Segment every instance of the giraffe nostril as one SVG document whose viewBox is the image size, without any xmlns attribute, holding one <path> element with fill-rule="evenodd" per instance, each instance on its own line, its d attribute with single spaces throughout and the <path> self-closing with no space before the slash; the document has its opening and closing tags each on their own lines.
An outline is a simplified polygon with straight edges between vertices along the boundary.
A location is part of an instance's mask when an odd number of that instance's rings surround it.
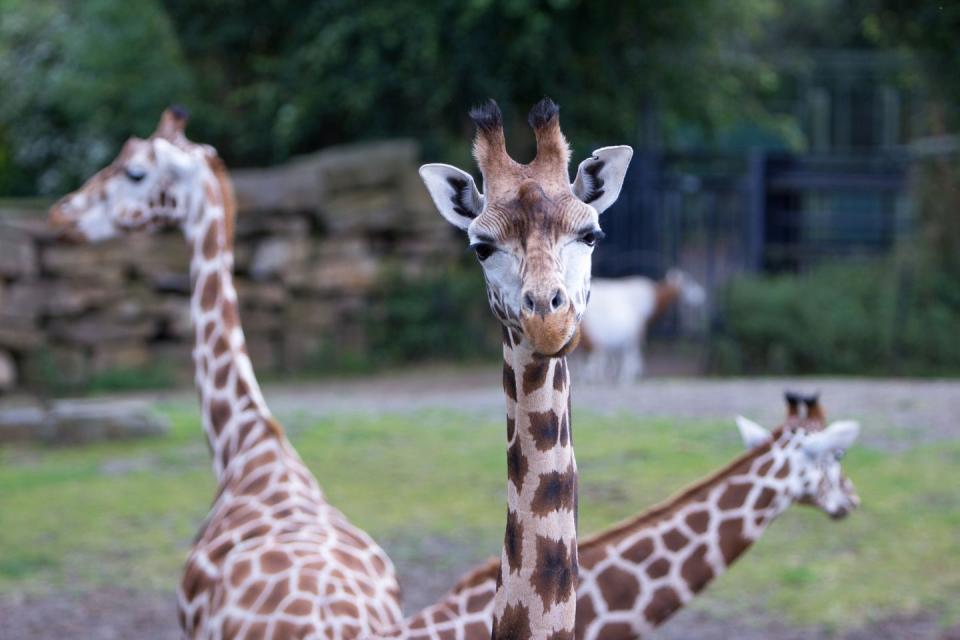
<svg viewBox="0 0 960 640">
<path fill-rule="evenodd" d="M 566 297 L 564 293 L 561 289 L 557 289 L 551 299 L 551 311 L 556 311 L 566 304 Z"/>
<path fill-rule="evenodd" d="M 833 511 L 829 513 L 829 518 L 836 520 L 844 519 L 848 514 L 848 509 L 844 507 L 839 507 Z"/>
<path fill-rule="evenodd" d="M 522 298 L 522 302 L 523 310 L 528 313 L 534 313 L 536 308 L 535 301 L 533 295 L 529 291 L 523 293 Z"/>
</svg>

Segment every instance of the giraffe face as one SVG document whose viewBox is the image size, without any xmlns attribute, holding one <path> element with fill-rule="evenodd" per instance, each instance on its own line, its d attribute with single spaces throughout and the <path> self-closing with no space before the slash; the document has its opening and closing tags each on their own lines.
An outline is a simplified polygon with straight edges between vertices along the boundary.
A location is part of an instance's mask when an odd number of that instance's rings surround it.
<svg viewBox="0 0 960 640">
<path fill-rule="evenodd" d="M 794 456 L 800 469 L 798 502 L 819 507 L 832 518 L 837 519 L 843 518 L 859 505 L 860 501 L 852 482 L 844 474 L 841 465 L 841 460 L 858 435 L 859 427 L 858 423 L 851 421 L 842 421 L 833 423 L 821 432 L 802 432 L 800 445 Z"/>
<path fill-rule="evenodd" d="M 819 428 L 823 423 L 807 422 L 785 427 L 790 430 L 789 444 L 786 449 L 789 473 L 787 480 L 790 497 L 799 503 L 817 507 L 833 519 L 842 519 L 859 506 L 860 501 L 853 484 L 843 472 L 841 461 L 847 451 L 859 435 L 859 423 L 852 421 L 837 421 L 824 428 Z M 743 418 L 738 418 L 738 424 L 745 443 L 751 448 L 770 440 L 771 434 L 764 428 Z"/>
<path fill-rule="evenodd" d="M 452 166 L 439 164 L 424 165 L 419 171 L 439 211 L 450 222 L 465 232 L 483 270 L 490 307 L 500 322 L 541 356 L 559 356 L 567 353 L 577 345 L 580 322 L 588 301 L 593 247 L 603 237 L 598 215 L 613 204 L 619 194 L 633 150 L 626 146 L 601 148 L 581 164 L 574 182 L 570 183 L 567 171 L 569 151 L 560 131 L 557 106 L 547 99 L 533 108 L 529 120 L 537 136 L 537 157 L 527 165 L 518 164 L 507 156 L 499 108 L 492 102 L 470 113 L 479 128 L 473 151 L 484 177 L 485 194 L 480 193 L 471 175 Z"/>
<path fill-rule="evenodd" d="M 589 294 L 592 252 L 602 235 L 596 210 L 571 195 L 550 199 L 536 183 L 522 184 L 523 194 L 511 203 L 490 205 L 468 227 L 469 240 L 484 273 L 489 304 L 495 316 L 507 327 L 530 341 L 537 352 L 546 355 L 559 355 L 574 346 L 579 325 Z"/>
<path fill-rule="evenodd" d="M 183 222 L 190 202 L 187 193 L 194 188 L 193 182 L 199 174 L 203 151 L 202 147 L 187 142 L 182 131 L 186 118 L 169 110 L 164 115 L 156 133 L 147 139 L 133 137 L 128 140 L 115 160 L 88 180 L 82 187 L 59 200 L 50 210 L 50 224 L 68 237 L 85 242 L 97 242 L 135 231 L 146 229 L 150 230 Z"/>
</svg>

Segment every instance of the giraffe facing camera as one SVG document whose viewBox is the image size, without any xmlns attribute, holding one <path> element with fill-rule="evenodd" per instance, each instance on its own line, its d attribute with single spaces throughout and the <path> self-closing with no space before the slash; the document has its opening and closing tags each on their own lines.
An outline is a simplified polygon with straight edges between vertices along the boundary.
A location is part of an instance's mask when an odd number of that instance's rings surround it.
<svg viewBox="0 0 960 640">
<path fill-rule="evenodd" d="M 446 164 L 426 164 L 419 172 L 442 217 L 466 232 L 485 276 L 489 306 L 503 327 L 503 382 L 507 412 L 507 518 L 493 606 L 492 638 L 572 638 L 576 621 L 577 545 L 577 473 L 570 416 L 570 377 L 565 356 L 577 346 L 581 319 L 588 300 L 593 248 L 602 237 L 598 215 L 617 199 L 633 150 L 625 146 L 601 148 L 581 164 L 573 184 L 568 178 L 569 149 L 559 123 L 559 106 L 546 97 L 529 111 L 528 121 L 536 136 L 536 157 L 528 164 L 519 164 L 507 154 L 501 111 L 492 99 L 469 112 L 477 128 L 472 150 L 483 177 L 482 195 L 470 174 Z"/>
<path fill-rule="evenodd" d="M 478 130 L 472 150 L 483 177 L 484 191 L 481 195 L 471 174 L 446 164 L 426 164 L 419 171 L 440 213 L 453 225 L 467 232 L 469 242 L 483 268 L 490 307 L 499 321 L 538 354 L 548 357 L 567 354 L 577 345 L 580 322 L 588 301 L 592 251 L 602 236 L 598 215 L 612 205 L 619 195 L 633 151 L 629 146 L 602 147 L 580 164 L 575 180 L 571 184 L 568 172 L 570 152 L 559 123 L 559 107 L 547 97 L 530 110 L 528 121 L 536 136 L 537 154 L 529 164 L 519 164 L 507 154 L 501 111 L 493 99 L 469 112 Z"/>
</svg>

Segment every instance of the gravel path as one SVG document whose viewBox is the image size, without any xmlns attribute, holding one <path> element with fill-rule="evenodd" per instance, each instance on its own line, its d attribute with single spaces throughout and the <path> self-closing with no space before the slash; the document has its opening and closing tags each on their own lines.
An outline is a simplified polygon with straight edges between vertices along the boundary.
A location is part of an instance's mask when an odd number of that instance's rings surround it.
<svg viewBox="0 0 960 640">
<path fill-rule="evenodd" d="M 90 640 L 175 640 L 179 637 L 172 594 L 114 589 L 103 589 L 80 594 L 60 593 L 28 598 L 0 598 L 0 637 L 4 640 L 32 640 L 62 638 Z M 960 626 L 947 629 L 940 626 L 934 614 L 924 614 L 908 617 L 893 617 L 872 623 L 864 627 L 838 634 L 822 628 L 789 626 L 761 613 L 744 620 L 687 610 L 680 613 L 656 633 L 655 640 L 831 640 L 960 640 Z"/>
<path fill-rule="evenodd" d="M 830 418 L 858 418 L 863 424 L 863 443 L 893 450 L 916 444 L 960 437 L 960 380 L 871 379 L 853 378 L 778 378 L 724 379 L 682 378 L 649 378 L 630 386 L 574 384 L 574 410 L 607 413 L 626 412 L 644 416 L 730 420 L 739 413 L 772 428 L 784 415 L 783 390 L 820 391 L 823 404 Z M 448 409 L 497 416 L 504 410 L 499 368 L 485 367 L 465 370 L 441 367 L 415 369 L 372 378 L 266 385 L 265 394 L 269 405 L 277 415 L 321 415 L 334 412 L 402 412 L 429 409 Z M 171 394 L 149 394 L 148 399 L 194 402 L 194 393 L 178 392 Z"/>
</svg>

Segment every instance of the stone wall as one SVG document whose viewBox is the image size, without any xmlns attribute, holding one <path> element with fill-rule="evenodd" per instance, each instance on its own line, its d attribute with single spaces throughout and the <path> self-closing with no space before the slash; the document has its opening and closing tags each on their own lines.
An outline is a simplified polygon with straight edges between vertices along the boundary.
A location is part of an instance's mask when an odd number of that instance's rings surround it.
<svg viewBox="0 0 960 640">
<path fill-rule="evenodd" d="M 236 234 L 236 280 L 250 352 L 259 373 L 320 369 L 330 353 L 364 345 L 364 313 L 387 272 L 415 278 L 463 253 L 431 203 L 417 175 L 418 147 L 412 141 L 392 141 L 331 148 L 275 168 L 232 171 L 239 207 Z M 46 228 L 43 209 L 0 203 L 0 391 L 16 386 L 55 390 L 101 385 L 150 384 L 152 375 L 157 384 L 192 380 L 187 246 L 178 231 L 137 235 L 98 246 L 72 246 L 57 241 Z"/>
</svg>

